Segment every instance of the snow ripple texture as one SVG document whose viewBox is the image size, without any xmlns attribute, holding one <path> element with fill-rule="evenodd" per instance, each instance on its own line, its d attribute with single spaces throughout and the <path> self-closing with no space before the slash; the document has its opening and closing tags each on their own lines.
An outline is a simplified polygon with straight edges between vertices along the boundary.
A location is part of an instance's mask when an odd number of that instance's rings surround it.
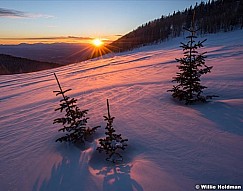
<svg viewBox="0 0 243 191">
<path fill-rule="evenodd" d="M 207 65 L 214 67 L 211 73 L 205 76 L 202 80 L 208 88 L 204 93 L 220 95 L 217 99 L 205 104 L 186 106 L 171 99 L 171 94 L 165 91 L 172 87 L 171 79 L 177 71 L 175 57 L 181 57 L 182 53 L 179 47 L 179 42 L 184 41 L 182 37 L 160 44 L 141 48 L 130 52 L 107 55 L 102 59 L 96 59 L 49 70 L 32 73 L 7 76 L 0 76 L 0 190 L 5 191 L 35 191 L 39 190 L 46 191 L 79 191 L 148 191 L 171 190 L 194 190 L 195 184 L 228 184 L 239 185 L 243 183 L 243 64 L 243 34 L 242 30 L 232 32 L 209 35 L 203 51 L 208 51 Z M 61 114 L 53 110 L 58 106 L 59 100 L 52 91 L 58 89 L 53 73 L 57 74 L 63 87 L 74 89 L 68 94 L 78 99 L 78 104 L 81 109 L 89 109 L 89 126 L 102 125 L 95 136 L 94 141 L 79 148 L 72 145 L 56 143 L 55 139 L 59 136 L 58 130 L 59 126 L 51 124 L 53 120 Z M 108 97 L 110 101 L 112 115 L 116 117 L 114 123 L 116 130 L 129 140 L 127 152 L 122 153 L 125 160 L 123 164 L 114 165 L 105 161 L 105 156 L 95 151 L 100 137 L 103 137 L 105 124 L 102 117 L 106 112 L 105 102 Z"/>
</svg>

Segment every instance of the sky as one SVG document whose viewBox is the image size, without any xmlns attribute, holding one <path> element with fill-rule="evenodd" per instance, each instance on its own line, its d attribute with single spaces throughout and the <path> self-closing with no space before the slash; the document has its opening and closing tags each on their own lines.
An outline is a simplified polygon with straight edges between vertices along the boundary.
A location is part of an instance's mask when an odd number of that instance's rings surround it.
<svg viewBox="0 0 243 191">
<path fill-rule="evenodd" d="M 12 0 L 8 1 L 0 0 L 0 23 L 1 27 L 0 34 L 0 44 L 36 43 L 40 42 L 45 43 L 60 42 L 81 43 L 85 43 L 95 38 L 99 38 L 105 41 L 110 42 L 131 31 L 141 25 L 147 22 L 178 10 L 183 10 L 186 8 L 201 2 L 201 0 L 140 0 L 125 0 L 121 1 L 117 0 L 98 1 L 78 0 L 73 1 L 61 0 L 58 1 L 54 0 L 30 0 L 26 1 L 20 0 L 16 1 Z"/>
</svg>

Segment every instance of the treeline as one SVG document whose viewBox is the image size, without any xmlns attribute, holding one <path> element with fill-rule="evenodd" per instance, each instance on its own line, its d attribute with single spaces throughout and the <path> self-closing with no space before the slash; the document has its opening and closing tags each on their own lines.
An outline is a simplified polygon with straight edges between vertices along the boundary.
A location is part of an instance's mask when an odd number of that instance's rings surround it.
<svg viewBox="0 0 243 191">
<path fill-rule="evenodd" d="M 60 67 L 61 65 L 54 63 L 46 62 L 42 62 L 28 59 L 24 58 L 16 57 L 8 55 L 2 54 L 0 54 L 0 75 L 7 75 L 12 74 L 27 73 L 32 72 L 49 69 L 57 67 Z"/>
<path fill-rule="evenodd" d="M 127 34 L 115 41 L 110 44 L 109 48 L 115 52 L 119 52 L 129 50 L 150 44 L 156 43 L 167 40 L 169 38 L 177 37 L 184 33 L 184 27 L 188 28 L 191 26 L 193 17 L 194 17 L 194 21 L 195 27 L 199 29 L 198 33 L 201 34 L 212 33 L 216 33 L 220 31 L 225 31 L 225 32 L 233 30 L 237 28 L 243 28 L 243 0 L 218 0 L 216 1 L 212 0 L 207 2 L 202 2 L 181 12 L 181 11 L 174 12 L 173 14 L 156 19 L 140 26 L 135 30 Z"/>
</svg>

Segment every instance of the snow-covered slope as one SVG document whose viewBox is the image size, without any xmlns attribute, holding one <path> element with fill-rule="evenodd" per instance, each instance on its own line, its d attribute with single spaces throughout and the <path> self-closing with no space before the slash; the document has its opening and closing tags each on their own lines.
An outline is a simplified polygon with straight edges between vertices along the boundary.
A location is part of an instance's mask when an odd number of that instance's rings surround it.
<svg viewBox="0 0 243 191">
<path fill-rule="evenodd" d="M 207 36 L 208 40 L 205 44 L 205 49 L 208 53 L 207 64 L 214 67 L 211 73 L 203 77 L 203 82 L 208 88 L 204 94 L 215 94 L 221 96 L 209 103 L 190 106 L 186 106 L 171 99 L 171 94 L 165 91 L 172 87 L 171 79 L 175 74 L 177 70 L 174 58 L 183 55 L 178 43 L 182 38 L 174 39 L 163 44 L 146 47 L 126 53 L 111 55 L 107 58 L 78 63 L 50 70 L 33 73 L 8 76 L 0 76 L 0 190 L 15 190 L 26 191 L 31 190 L 54 191 L 129 191 L 194 190 L 195 184 L 227 184 L 240 185 L 243 181 L 243 65 L 243 32 L 241 30 L 228 33 L 223 33 Z M 55 139 L 60 136 L 57 131 L 60 126 L 52 124 L 54 118 L 61 115 L 53 110 L 59 105 L 59 98 L 51 91 L 59 90 L 52 72 L 56 72 L 63 87 L 74 89 L 68 94 L 78 99 L 78 104 L 81 109 L 89 109 L 89 126 L 102 125 L 95 136 L 95 140 L 80 148 L 72 145 L 56 143 Z M 123 154 L 125 160 L 123 164 L 115 165 L 105 161 L 105 156 L 96 152 L 97 140 L 104 135 L 105 124 L 102 116 L 106 114 L 106 101 L 108 97 L 111 105 L 111 114 L 116 117 L 114 123 L 116 130 L 129 140 L 127 150 Z"/>
</svg>

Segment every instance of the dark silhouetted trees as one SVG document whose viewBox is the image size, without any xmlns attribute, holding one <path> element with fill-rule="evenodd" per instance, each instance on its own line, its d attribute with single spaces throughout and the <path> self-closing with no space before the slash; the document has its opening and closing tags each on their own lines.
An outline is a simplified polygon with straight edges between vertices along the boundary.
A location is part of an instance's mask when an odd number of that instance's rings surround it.
<svg viewBox="0 0 243 191">
<path fill-rule="evenodd" d="M 193 8 L 192 6 L 188 8 L 183 11 L 178 11 L 168 15 L 169 16 L 162 16 L 161 18 L 150 21 L 140 26 L 135 30 L 127 34 L 110 44 L 110 49 L 116 52 L 131 50 L 136 48 L 158 42 L 165 41 L 169 38 L 177 37 L 184 33 L 184 28 L 190 28 L 191 24 L 191 19 L 194 12 L 195 12 L 195 27 L 199 29 L 198 34 L 215 33 L 221 31 L 225 31 L 225 32 L 233 30 L 237 28 L 243 28 L 243 0 L 218 0 L 216 1 L 212 0 L 204 3 L 203 0 L 200 4 L 196 4 Z"/>
</svg>

